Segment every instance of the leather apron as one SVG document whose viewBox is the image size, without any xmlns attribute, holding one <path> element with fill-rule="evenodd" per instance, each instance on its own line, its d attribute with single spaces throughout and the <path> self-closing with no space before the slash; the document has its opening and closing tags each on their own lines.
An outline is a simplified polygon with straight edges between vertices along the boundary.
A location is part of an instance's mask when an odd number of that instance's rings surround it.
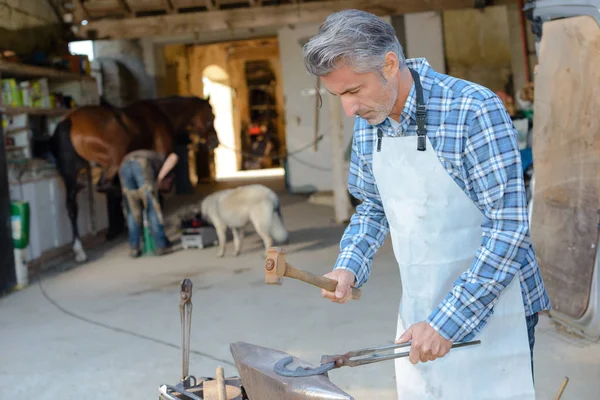
<svg viewBox="0 0 600 400">
<path fill-rule="evenodd" d="M 426 133 L 426 112 L 419 75 L 411 68 L 417 92 L 417 136 L 383 137 L 379 132 L 373 155 L 373 172 L 389 225 L 394 254 L 399 266 L 402 287 L 397 326 L 397 338 L 411 325 L 424 321 L 452 290 L 455 280 L 470 267 L 481 244 L 483 214 L 450 176 L 441 163 Z M 481 344 L 451 350 L 445 357 L 425 363 L 412 364 L 407 357 L 395 360 L 395 365 L 398 399 L 407 400 L 454 399 L 478 400 L 491 399 L 535 400 L 524 306 L 518 274 L 502 292 L 486 325 L 475 339 L 481 340 Z"/>
</svg>

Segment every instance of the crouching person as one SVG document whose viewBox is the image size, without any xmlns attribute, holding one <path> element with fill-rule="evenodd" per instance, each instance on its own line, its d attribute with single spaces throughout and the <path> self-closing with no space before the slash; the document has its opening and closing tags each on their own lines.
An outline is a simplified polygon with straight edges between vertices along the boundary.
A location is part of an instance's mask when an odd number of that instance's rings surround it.
<svg viewBox="0 0 600 400">
<path fill-rule="evenodd" d="M 136 150 L 126 155 L 120 164 L 119 173 L 123 196 L 123 205 L 127 220 L 129 241 L 132 257 L 137 257 L 141 255 L 140 240 L 143 234 L 143 213 L 146 213 L 147 219 L 156 250 L 156 255 L 162 255 L 166 253 L 170 245 L 169 241 L 164 231 L 164 222 L 159 200 L 159 188 L 169 186 L 172 181 L 172 171 L 178 160 L 178 156 L 173 152 L 166 157 L 162 154 L 151 150 Z"/>
</svg>

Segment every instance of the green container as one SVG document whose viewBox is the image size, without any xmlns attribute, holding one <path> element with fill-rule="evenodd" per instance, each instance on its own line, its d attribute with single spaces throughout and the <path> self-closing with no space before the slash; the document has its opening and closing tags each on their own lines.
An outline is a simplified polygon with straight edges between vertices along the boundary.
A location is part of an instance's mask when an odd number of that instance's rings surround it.
<svg viewBox="0 0 600 400">
<path fill-rule="evenodd" d="M 522 112 L 528 120 L 533 120 L 534 116 L 534 111 L 532 110 L 522 110 Z"/>
<path fill-rule="evenodd" d="M 13 242 L 14 249 L 24 249 L 28 246 L 30 237 L 30 208 L 28 202 L 11 202 L 11 223 Z"/>
<path fill-rule="evenodd" d="M 143 224 L 143 239 L 142 254 L 154 254 L 155 252 L 155 244 L 152 236 L 150 230 L 146 215 L 145 217 L 144 215 Z"/>
</svg>

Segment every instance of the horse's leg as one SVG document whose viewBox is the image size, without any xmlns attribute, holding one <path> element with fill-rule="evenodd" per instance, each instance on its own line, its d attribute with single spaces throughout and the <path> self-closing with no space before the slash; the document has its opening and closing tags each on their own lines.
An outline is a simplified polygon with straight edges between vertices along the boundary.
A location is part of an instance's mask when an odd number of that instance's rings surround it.
<svg viewBox="0 0 600 400">
<path fill-rule="evenodd" d="M 124 230 L 124 220 L 122 206 L 122 196 L 110 193 L 107 193 L 107 207 L 109 224 L 107 232 L 105 237 L 107 241 L 109 241 L 119 236 Z"/>
<path fill-rule="evenodd" d="M 85 252 L 79 235 L 77 221 L 78 214 L 77 195 L 80 189 L 77 180 L 80 170 L 79 166 L 81 159 L 75 151 L 70 139 L 71 124 L 71 120 L 65 120 L 58 124 L 51 140 L 51 151 L 56 161 L 58 171 L 65 184 L 66 192 L 66 206 L 71 225 L 73 238 L 72 243 L 72 248 L 76 257 L 76 261 L 83 262 L 87 260 L 87 256 Z"/>
<path fill-rule="evenodd" d="M 73 234 L 73 243 L 72 248 L 75 254 L 75 258 L 77 262 L 85 262 L 87 259 L 87 255 L 84 249 L 79 235 L 77 222 L 78 216 L 78 211 L 77 196 L 78 192 L 77 183 L 77 177 L 70 177 L 65 180 L 67 195 L 67 199 L 66 204 Z"/>
<path fill-rule="evenodd" d="M 106 235 L 106 240 L 112 240 L 124 232 L 125 228 L 125 216 L 124 218 L 122 203 L 123 199 L 121 189 L 117 190 L 111 190 L 106 193 L 108 218 L 109 226 Z"/>
</svg>

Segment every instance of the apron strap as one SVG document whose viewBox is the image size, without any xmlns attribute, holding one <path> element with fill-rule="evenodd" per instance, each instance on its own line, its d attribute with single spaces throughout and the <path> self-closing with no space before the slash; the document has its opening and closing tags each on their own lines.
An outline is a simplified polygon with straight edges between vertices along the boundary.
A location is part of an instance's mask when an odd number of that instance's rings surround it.
<svg viewBox="0 0 600 400">
<path fill-rule="evenodd" d="M 424 102 L 423 90 L 421 85 L 420 78 L 418 72 L 413 69 L 409 68 L 414 81 L 416 92 L 417 101 L 416 112 L 417 134 L 418 135 L 417 142 L 417 151 L 426 151 L 426 137 L 427 131 L 425 127 L 426 121 L 426 106 Z"/>
</svg>

